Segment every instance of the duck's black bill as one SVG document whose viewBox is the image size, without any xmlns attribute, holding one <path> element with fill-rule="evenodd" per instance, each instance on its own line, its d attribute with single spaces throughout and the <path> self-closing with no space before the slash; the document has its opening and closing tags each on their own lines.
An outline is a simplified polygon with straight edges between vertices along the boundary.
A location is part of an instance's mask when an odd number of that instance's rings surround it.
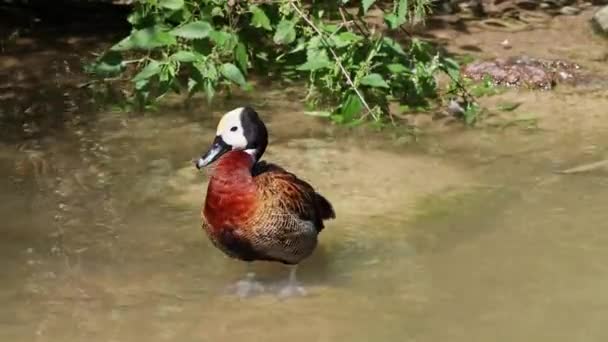
<svg viewBox="0 0 608 342">
<path fill-rule="evenodd" d="M 201 157 L 195 164 L 198 170 L 209 165 L 215 161 L 221 156 L 225 153 L 231 150 L 231 146 L 224 142 L 221 136 L 216 136 L 210 149 L 203 155 Z"/>
</svg>

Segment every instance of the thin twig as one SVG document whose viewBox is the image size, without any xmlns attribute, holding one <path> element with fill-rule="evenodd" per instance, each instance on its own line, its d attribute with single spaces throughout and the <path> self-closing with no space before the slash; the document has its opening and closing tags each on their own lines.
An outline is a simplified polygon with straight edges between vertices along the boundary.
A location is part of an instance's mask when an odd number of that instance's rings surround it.
<svg viewBox="0 0 608 342">
<path fill-rule="evenodd" d="M 348 83 L 352 88 L 363 104 L 367 110 L 369 115 L 372 111 L 365 99 L 355 85 L 347 71 L 341 62 L 338 56 L 325 39 L 323 34 L 316 26 L 313 22 L 309 20 L 306 16 L 298 7 L 294 2 L 290 2 L 290 4 L 293 8 L 307 23 L 321 38 L 335 59 L 337 64 L 340 68 Z"/>
<path fill-rule="evenodd" d="M 343 10 L 342 7 L 339 7 L 338 9 L 342 19 L 343 23 L 346 23 L 347 21 L 347 19 L 346 18 Z"/>
<path fill-rule="evenodd" d="M 399 28 L 410 40 L 414 38 L 412 33 L 411 33 L 401 25 L 400 27 L 399 25 Z"/>
<path fill-rule="evenodd" d="M 351 25 L 352 26 L 357 26 L 357 22 L 356 24 L 355 20 L 348 20 L 344 12 L 345 12 L 342 7 L 340 7 L 338 8 L 343 24 L 343 26 L 347 28 L 348 31 Z"/>
<path fill-rule="evenodd" d="M 466 101 L 469 102 L 475 102 L 475 98 L 462 83 L 461 81 L 453 77 L 444 65 L 440 65 L 439 68 L 441 70 L 445 73 L 461 92 L 464 96 Z"/>
<path fill-rule="evenodd" d="M 340 5 L 339 10 L 343 20 L 346 20 L 346 16 L 348 16 L 353 23 L 354 25 L 361 34 L 367 38 L 369 38 L 370 32 L 369 34 L 369 30 L 366 31 L 360 24 L 357 20 L 357 18 L 354 18 L 352 14 L 346 10 L 344 10 L 343 5 Z"/>
<path fill-rule="evenodd" d="M 566 170 L 560 171 L 559 172 L 559 173 L 566 174 L 572 174 L 586 172 L 595 170 L 601 168 L 607 167 L 608 165 L 608 158 L 607 160 L 603 160 L 595 162 L 577 166 Z"/>
</svg>

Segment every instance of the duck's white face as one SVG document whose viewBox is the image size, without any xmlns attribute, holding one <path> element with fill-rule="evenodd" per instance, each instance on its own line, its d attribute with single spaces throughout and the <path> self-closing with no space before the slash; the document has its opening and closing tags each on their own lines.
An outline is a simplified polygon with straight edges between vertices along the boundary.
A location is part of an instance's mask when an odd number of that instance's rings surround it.
<svg viewBox="0 0 608 342">
<path fill-rule="evenodd" d="M 202 168 L 217 160 L 220 156 L 229 151 L 239 150 L 244 151 L 252 156 L 257 160 L 261 157 L 267 145 L 268 133 L 266 127 L 252 107 L 240 107 L 226 113 L 221 119 L 217 127 L 216 136 L 210 148 L 196 163 L 197 168 Z"/>
<path fill-rule="evenodd" d="M 248 144 L 243 127 L 241 118 L 242 116 L 243 108 L 241 107 L 226 113 L 221 119 L 217 127 L 216 136 L 220 137 L 224 142 L 232 147 L 232 150 L 245 150 Z"/>
</svg>

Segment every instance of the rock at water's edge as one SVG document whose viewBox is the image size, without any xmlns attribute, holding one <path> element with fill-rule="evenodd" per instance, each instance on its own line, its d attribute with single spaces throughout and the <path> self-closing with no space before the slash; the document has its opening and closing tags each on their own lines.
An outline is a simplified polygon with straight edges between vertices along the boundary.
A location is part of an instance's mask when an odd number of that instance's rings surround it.
<svg viewBox="0 0 608 342">
<path fill-rule="evenodd" d="M 605 6 L 596 12 L 591 20 L 594 27 L 598 32 L 606 36 L 608 36 L 608 6 Z"/>
</svg>

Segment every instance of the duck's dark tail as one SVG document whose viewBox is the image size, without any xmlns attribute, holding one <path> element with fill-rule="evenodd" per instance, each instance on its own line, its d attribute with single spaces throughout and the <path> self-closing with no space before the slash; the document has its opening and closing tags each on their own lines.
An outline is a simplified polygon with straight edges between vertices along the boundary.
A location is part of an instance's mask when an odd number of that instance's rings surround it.
<svg viewBox="0 0 608 342">
<path fill-rule="evenodd" d="M 331 203 L 324 197 L 318 193 L 315 192 L 315 203 L 318 214 L 319 213 L 320 217 L 322 220 L 333 219 L 336 217 L 335 212 Z"/>
</svg>

